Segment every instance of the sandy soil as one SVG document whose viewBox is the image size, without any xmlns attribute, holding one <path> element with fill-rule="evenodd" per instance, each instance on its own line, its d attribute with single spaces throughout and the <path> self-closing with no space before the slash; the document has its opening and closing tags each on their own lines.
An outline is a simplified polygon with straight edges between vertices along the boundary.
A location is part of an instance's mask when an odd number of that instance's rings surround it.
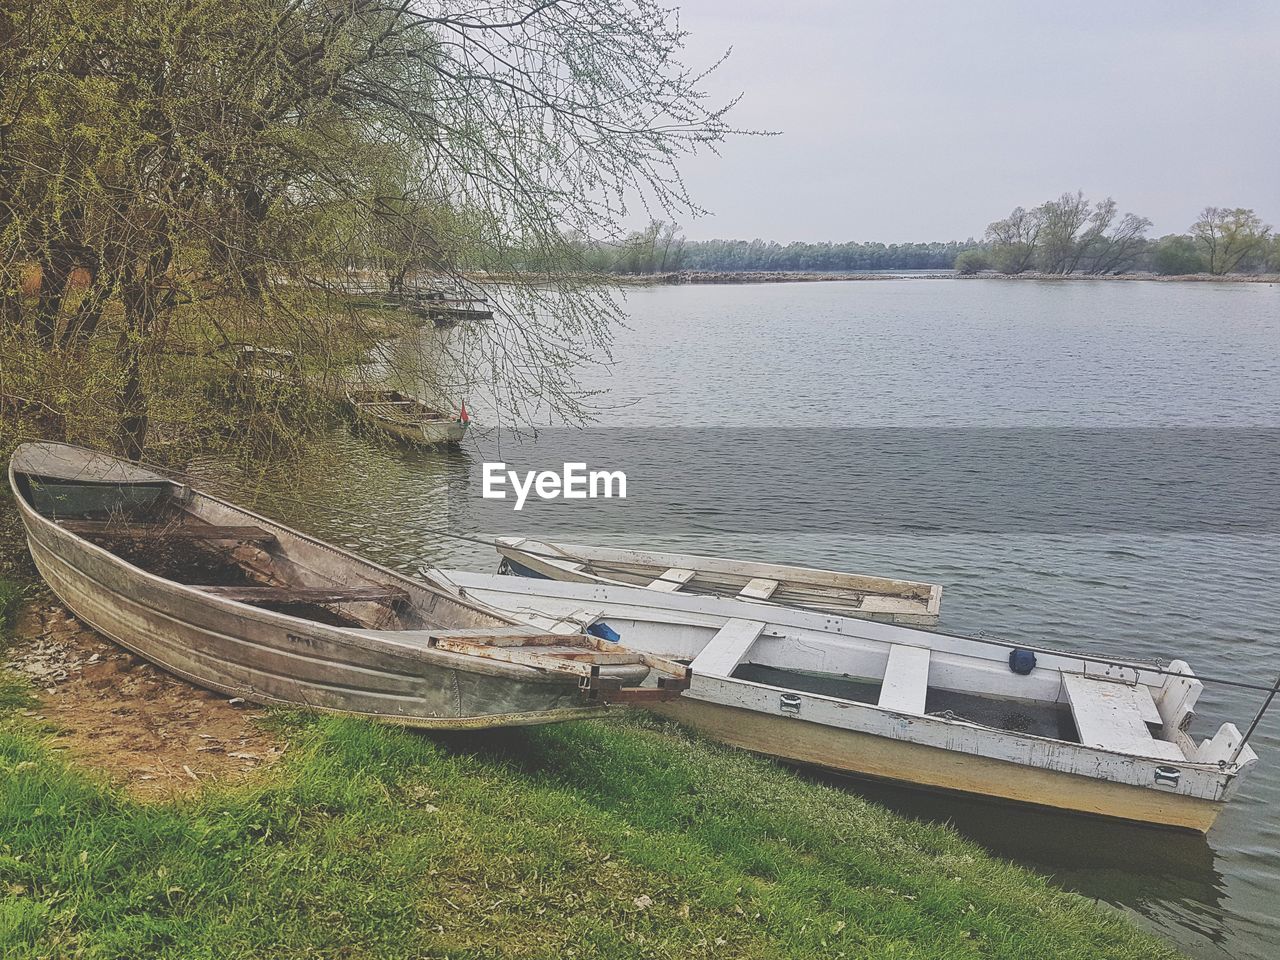
<svg viewBox="0 0 1280 960">
<path fill-rule="evenodd" d="M 54 744 L 79 762 L 98 770 L 140 798 L 161 799 L 193 791 L 208 783 L 241 782 L 281 756 L 286 746 L 259 725 L 262 709 L 200 689 L 159 670 L 83 625 L 61 606 L 47 602 L 27 604 L 20 613 L 13 645 L 0 653 L 8 669 L 31 679 L 40 704 L 26 713 L 55 731 Z"/>
</svg>

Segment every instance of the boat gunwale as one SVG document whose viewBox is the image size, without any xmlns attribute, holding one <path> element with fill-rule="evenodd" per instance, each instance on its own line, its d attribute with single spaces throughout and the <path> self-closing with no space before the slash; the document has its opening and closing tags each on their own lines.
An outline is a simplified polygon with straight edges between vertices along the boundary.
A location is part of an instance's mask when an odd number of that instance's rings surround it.
<svg viewBox="0 0 1280 960">
<path fill-rule="evenodd" d="M 711 594 L 667 593 L 656 594 L 644 587 L 628 584 L 548 580 L 530 582 L 539 586 L 554 585 L 551 591 L 580 589 L 638 591 L 633 595 L 604 602 L 668 614 L 673 603 L 690 608 L 670 622 L 688 624 L 688 614 L 713 620 L 733 616 L 728 612 L 692 608 L 705 605 L 747 603 L 772 613 L 767 617 L 741 615 L 748 619 L 759 620 L 775 630 L 808 630 L 888 645 L 899 643 L 927 648 L 933 652 L 999 663 L 1008 655 L 984 657 L 975 652 L 939 649 L 931 644 L 908 643 L 902 639 L 867 635 L 886 630 L 904 630 L 967 645 L 972 643 L 982 649 L 1030 649 L 1035 653 L 1071 661 L 1086 662 L 1079 653 L 1021 644 L 1011 639 L 977 636 L 872 619 L 780 604 L 768 604 Z M 521 590 L 501 590 L 492 586 L 471 586 L 453 581 L 453 576 L 490 578 L 502 575 L 432 568 L 433 575 L 447 579 L 467 602 L 492 606 L 484 601 L 471 598 L 468 593 L 478 590 L 520 594 Z M 1135 671 L 1136 681 L 1160 690 L 1171 676 L 1155 674 L 1162 682 L 1154 684 L 1138 679 L 1151 668 L 1132 658 L 1117 657 L 1107 662 L 1121 669 Z M 856 632 L 848 632 L 838 626 L 833 629 L 828 625 L 833 620 L 849 624 Z M 503 576 L 503 581 L 511 581 L 513 586 L 531 578 Z M 1082 670 L 1053 669 L 1090 676 Z M 804 620 L 825 620 L 828 624 L 821 624 Z M 1195 680 L 1195 675 L 1180 675 Z M 561 596 L 567 601 L 577 598 Z"/>
<path fill-rule="evenodd" d="M 797 694 L 803 697 L 830 703 L 842 709 L 864 709 L 912 721 L 924 720 L 955 727 L 963 727 L 996 734 L 1004 738 L 1021 738 L 1068 747 L 1085 752 L 1168 765 L 1175 764 L 1181 767 L 1189 767 L 1206 772 L 1233 775 L 1238 771 L 1229 770 L 1224 763 L 1189 760 L 1179 761 L 1132 752 L 1115 750 L 1037 734 L 1011 731 L 958 717 L 946 717 L 930 714 L 918 714 L 896 710 L 874 704 L 738 678 L 693 673 L 694 677 L 698 677 L 766 690 Z M 842 729 L 837 725 L 801 717 L 802 721 Z M 692 688 L 681 695 L 699 701 Z M 1169 743 L 1174 741 L 1159 741 L 1153 737 L 1153 741 Z M 937 746 L 933 744 L 920 743 L 924 746 Z M 707 700 L 716 704 L 720 701 Z"/>
<path fill-rule="evenodd" d="M 1063 786 L 1083 781 L 1091 791 L 1101 790 L 1118 797 L 1146 795 L 1162 803 L 1170 801 L 1186 810 L 1199 808 L 1208 814 L 1193 818 L 1137 817 L 1112 809 L 1100 810 L 1096 805 L 1082 806 L 1076 803 L 1028 799 L 1005 790 L 977 789 L 917 777 L 873 773 L 864 768 L 796 754 L 796 745 L 806 738 L 798 737 L 784 753 L 756 743 L 743 743 L 739 738 L 709 733 L 700 709 L 745 714 L 748 721 L 790 723 L 791 717 L 713 700 L 676 700 L 654 706 L 654 710 L 722 742 L 783 762 L 851 777 L 881 780 L 909 788 L 999 803 L 1009 803 L 1074 815 L 1094 816 L 1157 829 L 1176 829 L 1206 834 L 1232 797 L 1239 774 L 1213 777 L 1217 787 L 1212 797 L 1177 791 L 1157 790 L 1149 785 L 997 757 L 969 754 L 944 746 L 894 738 L 867 731 L 849 730 L 839 731 L 850 736 L 883 740 L 912 750 L 952 757 L 961 754 L 1002 769 L 1012 768 L 1037 776 L 1064 778 Z M 1054 796 L 1078 796 L 1067 789 Z"/>
<path fill-rule="evenodd" d="M 394 423 L 395 419 L 372 408 L 382 405 L 393 404 L 403 404 L 410 407 L 413 412 L 432 415 L 438 419 L 430 421 L 449 424 L 461 422 L 444 411 L 432 405 L 422 398 L 393 389 L 362 388 L 358 390 L 346 389 L 346 398 L 357 410 L 370 416 L 391 419 Z M 361 394 L 383 394 L 386 398 L 381 399 L 362 398 Z M 397 394 L 405 399 L 398 401 L 387 398 Z"/>
</svg>

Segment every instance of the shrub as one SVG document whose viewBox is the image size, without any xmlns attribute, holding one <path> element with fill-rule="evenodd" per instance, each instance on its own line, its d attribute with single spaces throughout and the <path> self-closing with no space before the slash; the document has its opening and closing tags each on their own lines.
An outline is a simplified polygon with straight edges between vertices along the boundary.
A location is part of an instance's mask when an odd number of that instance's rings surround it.
<svg viewBox="0 0 1280 960">
<path fill-rule="evenodd" d="M 1207 266 L 1190 237 L 1179 235 L 1171 235 L 1160 239 L 1157 243 L 1152 258 L 1152 267 L 1157 274 L 1174 276 L 1200 273 L 1207 271 Z"/>
<path fill-rule="evenodd" d="M 991 268 L 991 260 L 987 251 L 980 249 L 970 249 L 961 252 L 954 261 L 954 270 L 961 275 L 973 275 Z"/>
</svg>

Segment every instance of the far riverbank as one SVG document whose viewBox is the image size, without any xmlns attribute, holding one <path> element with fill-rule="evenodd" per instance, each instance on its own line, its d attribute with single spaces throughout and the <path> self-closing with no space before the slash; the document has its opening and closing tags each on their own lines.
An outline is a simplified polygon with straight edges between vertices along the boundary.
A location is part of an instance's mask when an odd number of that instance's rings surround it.
<svg viewBox="0 0 1280 960">
<path fill-rule="evenodd" d="M 1018 281 L 1117 281 L 1275 283 L 1280 282 L 1280 274 L 1233 274 L 1223 275 L 1201 274 L 1168 276 L 1148 273 L 1108 274 L 1110 275 L 1025 273 L 1011 275 L 988 271 L 970 275 L 942 270 L 933 272 L 905 272 L 843 273 L 779 271 L 683 271 L 641 275 L 610 275 L 609 280 L 617 285 L 638 286 L 695 284 L 742 284 L 919 279 L 930 280 L 944 279 Z"/>
</svg>

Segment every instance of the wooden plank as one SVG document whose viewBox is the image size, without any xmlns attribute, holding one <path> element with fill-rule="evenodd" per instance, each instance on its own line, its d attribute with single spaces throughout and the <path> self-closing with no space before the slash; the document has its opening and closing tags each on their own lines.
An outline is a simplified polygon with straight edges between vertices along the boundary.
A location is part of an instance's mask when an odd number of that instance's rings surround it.
<svg viewBox="0 0 1280 960">
<path fill-rule="evenodd" d="M 1063 673 L 1063 681 L 1081 744 L 1109 750 L 1186 761 L 1182 751 L 1175 744 L 1153 738 L 1143 717 L 1142 694 L 1150 699 L 1149 689 L 1144 686 L 1134 686 L 1075 674 Z"/>
<path fill-rule="evenodd" d="M 762 622 L 734 618 L 727 621 L 692 661 L 689 668 L 693 673 L 721 677 L 729 677 L 763 631 L 766 625 Z"/>
<path fill-rule="evenodd" d="M 640 652 L 639 657 L 641 662 L 646 666 L 655 671 L 680 680 L 686 680 L 691 669 L 676 661 L 663 657 L 655 656 L 651 654 Z"/>
<path fill-rule="evenodd" d="M 188 525 L 157 523 L 125 523 L 108 520 L 66 520 L 60 522 L 60 526 L 67 531 L 80 535 L 143 539 L 238 540 L 248 542 L 270 542 L 276 539 L 274 534 L 258 526 L 214 525 L 210 524 Z"/>
<path fill-rule="evenodd" d="M 894 643 L 890 648 L 887 667 L 878 703 L 881 708 L 907 713 L 924 715 L 927 698 L 928 680 L 931 653 L 929 649 Z"/>
<path fill-rule="evenodd" d="M 221 598 L 248 603 L 316 603 L 320 604 L 358 602 L 402 602 L 408 599 L 407 591 L 393 587 L 372 587 L 354 588 L 332 587 L 295 587 L 196 585 L 196 589 Z"/>
<path fill-rule="evenodd" d="M 480 658 L 523 665 L 540 669 L 573 674 L 582 677 L 591 677 L 596 669 L 592 664 L 571 659 L 550 655 L 519 647 L 495 647 L 487 644 L 441 637 L 432 639 L 432 646 L 438 649 Z"/>
<path fill-rule="evenodd" d="M 695 577 L 694 570 L 679 568 L 670 568 L 646 585 L 650 589 L 665 592 L 675 592 Z"/>
<path fill-rule="evenodd" d="M 532 628 L 515 628 L 508 630 L 495 630 L 491 628 L 466 628 L 435 632 L 434 635 L 443 639 L 458 640 L 498 647 L 507 646 L 513 647 L 530 646 L 570 646 L 595 649 L 594 639 L 576 634 L 559 634 L 547 632 L 540 632 Z"/>
<path fill-rule="evenodd" d="M 780 583 L 776 580 L 763 578 L 752 578 L 738 594 L 739 598 L 745 599 L 768 600 L 779 587 Z"/>
</svg>

